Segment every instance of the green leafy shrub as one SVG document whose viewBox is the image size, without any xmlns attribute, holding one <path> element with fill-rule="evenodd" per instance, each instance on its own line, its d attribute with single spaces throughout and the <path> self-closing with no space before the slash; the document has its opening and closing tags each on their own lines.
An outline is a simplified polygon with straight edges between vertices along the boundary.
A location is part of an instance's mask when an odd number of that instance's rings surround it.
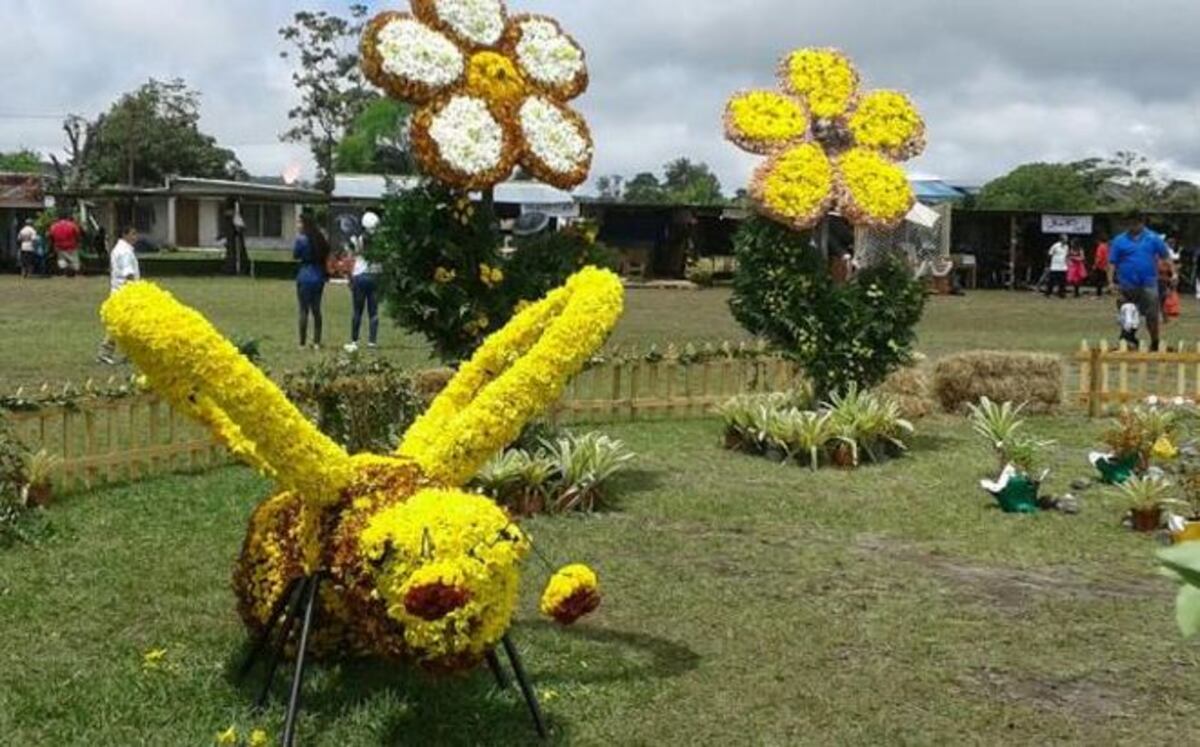
<svg viewBox="0 0 1200 747">
<path fill-rule="evenodd" d="M 1176 621 L 1184 637 L 1191 638 L 1200 632 L 1200 542 L 1191 541 L 1158 552 L 1158 557 L 1164 568 L 1181 584 L 1176 603 Z"/>
<path fill-rule="evenodd" d="M 386 199 L 380 226 L 368 248 L 368 256 L 383 266 L 382 294 L 389 314 L 399 326 L 425 336 L 443 362 L 465 360 L 487 335 L 499 329 L 509 320 L 520 302 L 537 300 L 585 265 L 616 266 L 613 253 L 595 242 L 595 230 L 586 226 L 553 233 L 546 233 L 518 242 L 512 251 L 504 251 L 493 210 L 443 186 L 429 183 Z"/>
<path fill-rule="evenodd" d="M 798 362 L 820 396 L 846 391 L 853 384 L 864 390 L 882 383 L 891 372 L 909 362 L 916 329 L 925 305 L 925 289 L 897 258 L 861 271 L 853 280 L 839 285 L 829 274 L 826 257 L 811 243 L 810 234 L 792 231 L 768 219 L 749 218 L 734 238 L 738 265 L 730 307 L 735 317 L 750 333 L 764 338 L 785 355 Z"/>
<path fill-rule="evenodd" d="M 545 439 L 531 449 L 513 448 L 499 454 L 480 470 L 472 482 L 472 486 L 518 514 L 561 513 L 575 510 L 591 512 L 603 503 L 608 485 L 615 476 L 625 469 L 634 456 L 621 441 L 596 432 L 590 432 L 581 435 L 563 434 L 551 439 Z"/>
<path fill-rule="evenodd" d="M 323 359 L 295 372 L 285 374 L 283 384 L 288 397 L 305 411 L 311 414 L 320 429 L 352 453 L 367 452 L 387 453 L 395 448 L 404 432 L 424 407 L 425 402 L 415 388 L 412 379 L 386 359 L 353 355 L 341 355 Z"/>
<path fill-rule="evenodd" d="M 1010 464 L 1025 476 L 1034 477 L 1043 453 L 1054 445 L 1053 441 L 1036 439 L 1024 432 L 1026 421 L 1021 415 L 1026 405 L 1015 405 L 1011 402 L 996 403 L 984 396 L 978 403 L 968 405 L 969 419 L 973 429 L 997 457 L 1001 469 Z"/>
</svg>

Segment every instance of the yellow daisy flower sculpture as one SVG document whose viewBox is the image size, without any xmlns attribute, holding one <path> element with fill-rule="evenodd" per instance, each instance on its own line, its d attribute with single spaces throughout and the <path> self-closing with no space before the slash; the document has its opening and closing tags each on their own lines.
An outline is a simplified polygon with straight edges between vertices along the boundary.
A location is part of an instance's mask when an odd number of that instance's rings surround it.
<svg viewBox="0 0 1200 747">
<path fill-rule="evenodd" d="M 571 277 L 566 284 L 519 312 L 503 329 L 489 337 L 407 432 L 394 455 L 350 455 L 313 426 L 257 367 L 251 363 L 202 316 L 150 282 L 131 283 L 105 301 L 100 314 L 109 332 L 158 394 L 205 424 L 232 452 L 270 476 L 281 490 L 254 510 L 232 580 L 240 615 L 251 632 L 261 635 L 298 581 L 317 573 L 329 581 L 320 585 L 314 652 L 371 654 L 413 661 L 440 672 L 476 666 L 501 640 L 511 624 L 517 602 L 521 563 L 531 548 L 530 539 L 505 510 L 486 498 L 460 489 L 492 455 L 516 439 L 524 425 L 558 401 L 566 383 L 604 343 L 623 310 L 623 289 L 613 272 L 588 267 Z"/>
<path fill-rule="evenodd" d="M 586 91 L 588 76 L 584 51 L 551 17 L 530 14 L 509 16 L 502 0 L 412 0 L 412 13 L 387 11 L 371 19 L 362 37 L 362 67 L 367 77 L 391 96 L 419 107 L 410 122 L 410 135 L 415 154 L 428 174 L 459 189 L 484 189 L 508 178 L 518 164 L 543 182 L 568 190 L 586 181 L 593 155 L 592 139 L 586 121 L 566 104 Z"/>
<path fill-rule="evenodd" d="M 811 228 L 834 207 L 852 224 L 883 228 L 899 225 L 916 201 L 906 174 L 896 163 L 919 155 L 925 148 L 925 124 L 911 100 L 903 93 L 887 90 L 859 93 L 859 75 L 850 60 L 837 50 L 806 48 L 789 53 L 778 67 L 782 91 L 753 90 L 736 93 L 728 102 L 724 118 L 727 139 L 746 151 L 769 157 L 754 174 L 749 191 L 760 213 L 799 230 Z"/>
</svg>

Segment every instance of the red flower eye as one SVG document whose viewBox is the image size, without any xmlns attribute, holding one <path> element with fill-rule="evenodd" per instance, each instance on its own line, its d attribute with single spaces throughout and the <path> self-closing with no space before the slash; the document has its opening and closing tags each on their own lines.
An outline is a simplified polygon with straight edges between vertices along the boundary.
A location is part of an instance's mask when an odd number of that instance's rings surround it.
<svg viewBox="0 0 1200 747">
<path fill-rule="evenodd" d="M 469 602 L 471 594 L 468 590 L 438 582 L 412 587 L 404 597 L 404 608 L 412 615 L 431 622 L 441 619 Z"/>
</svg>

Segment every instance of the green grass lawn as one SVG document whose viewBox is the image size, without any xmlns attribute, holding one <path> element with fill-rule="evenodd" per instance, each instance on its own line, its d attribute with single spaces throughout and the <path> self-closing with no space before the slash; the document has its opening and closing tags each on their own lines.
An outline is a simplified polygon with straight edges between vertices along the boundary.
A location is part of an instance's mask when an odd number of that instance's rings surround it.
<svg viewBox="0 0 1200 747">
<path fill-rule="evenodd" d="M 97 314 L 108 288 L 106 278 L 56 279 L 23 282 L 12 276 L 0 276 L 0 389 L 23 384 L 105 377 L 129 370 L 104 367 L 93 362 L 101 332 Z M 1029 349 L 1065 353 L 1077 349 L 1082 339 L 1115 338 L 1115 309 L 1111 299 L 1050 300 L 1028 293 L 978 292 L 963 298 L 932 298 L 919 331 L 918 350 L 933 356 L 970 349 Z M 297 348 L 295 289 L 290 281 L 216 278 L 169 278 L 159 281 L 187 303 L 196 306 L 230 337 L 260 338 L 268 367 L 279 371 L 301 366 L 318 354 Z M 614 336 L 614 344 L 637 344 L 735 341 L 747 337 L 728 312 L 728 289 L 693 291 L 631 289 L 627 295 L 627 311 Z M 325 292 L 325 347 L 338 347 L 349 340 L 350 294 L 345 286 L 330 285 Z M 401 332 L 385 319 L 381 327 L 382 353 L 408 366 L 428 364 L 428 347 L 421 338 Z M 1200 314 L 1194 304 L 1186 300 L 1184 319 L 1168 327 L 1169 339 L 1200 340 Z"/>
<path fill-rule="evenodd" d="M 531 563 L 515 634 L 543 698 L 556 745 L 1002 744 L 1151 744 L 1189 741 L 1199 704 L 1200 648 L 1180 641 L 1173 620 L 1174 588 L 1154 572 L 1152 541 L 1119 528 L 1120 502 L 1099 492 L 1085 493 L 1083 515 L 1005 516 L 974 485 L 991 463 L 961 420 L 925 421 L 911 457 L 852 473 L 781 467 L 718 449 L 719 424 L 712 421 L 659 422 L 606 427 L 640 454 L 635 473 L 620 483 L 617 510 L 590 517 L 531 520 L 526 527 L 555 560 L 586 560 L 600 570 L 606 603 L 593 618 L 563 632 L 535 619 L 534 604 L 545 574 Z M 250 714 L 251 689 L 232 683 L 228 670 L 245 645 L 228 583 L 248 513 L 269 487 L 246 469 L 230 468 L 200 476 L 168 478 L 66 499 L 52 510 L 58 534 L 46 545 L 0 553 L 0 741 L 6 744 L 201 745 L 232 723 L 279 734 L 284 686 L 267 716 Z M 494 691 L 487 672 L 439 682 L 405 669 L 364 663 L 317 667 L 304 694 L 303 744 L 532 744 L 532 731 L 520 701 Z M 1082 419 L 1035 420 L 1043 435 L 1060 439 L 1053 490 L 1078 474 L 1099 427 Z M 166 648 L 162 670 L 143 672 L 143 652 Z"/>
</svg>

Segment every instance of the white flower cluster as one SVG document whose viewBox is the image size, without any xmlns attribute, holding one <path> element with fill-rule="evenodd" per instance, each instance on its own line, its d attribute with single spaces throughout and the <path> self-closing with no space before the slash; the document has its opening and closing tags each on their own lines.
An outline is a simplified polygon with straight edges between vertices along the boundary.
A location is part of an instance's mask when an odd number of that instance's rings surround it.
<svg viewBox="0 0 1200 747">
<path fill-rule="evenodd" d="M 454 170 L 469 175 L 482 174 L 498 166 L 502 162 L 504 145 L 503 129 L 483 101 L 472 97 L 459 95 L 455 97 L 434 117 L 429 130 L 430 137 L 437 144 L 440 157 Z"/>
<path fill-rule="evenodd" d="M 499 41 L 505 26 L 504 12 L 500 0 L 436 0 L 435 4 L 438 17 L 458 34 L 476 44 L 483 46 L 493 46 Z"/>
<path fill-rule="evenodd" d="M 433 87 L 442 87 L 455 82 L 463 73 L 465 66 L 463 55 L 451 41 L 441 34 L 410 18 L 403 18 L 390 21 L 378 32 L 377 47 L 381 55 L 383 69 L 389 74 Z"/>
<path fill-rule="evenodd" d="M 567 117 L 558 106 L 540 97 L 531 97 L 520 107 L 519 118 L 521 128 L 530 151 L 549 168 L 558 173 L 569 174 L 586 164 L 591 156 L 591 145 L 576 123 Z"/>
<path fill-rule="evenodd" d="M 565 85 L 571 83 L 584 69 L 584 53 L 564 35 L 553 22 L 541 19 L 531 19 L 520 23 L 521 36 L 516 46 L 516 54 L 521 65 L 534 80 L 547 85 Z"/>
</svg>

